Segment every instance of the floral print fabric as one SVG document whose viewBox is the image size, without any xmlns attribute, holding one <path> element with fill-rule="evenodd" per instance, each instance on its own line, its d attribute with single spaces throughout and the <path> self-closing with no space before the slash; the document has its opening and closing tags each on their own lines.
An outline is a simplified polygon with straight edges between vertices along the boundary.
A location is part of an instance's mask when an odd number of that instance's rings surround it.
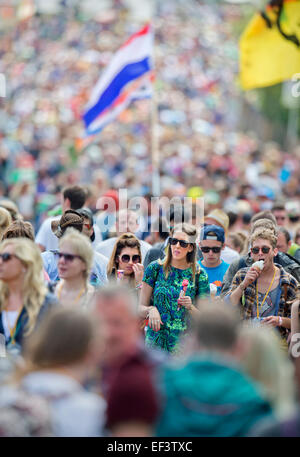
<svg viewBox="0 0 300 457">
<path fill-rule="evenodd" d="M 178 349 L 179 337 L 187 330 L 189 322 L 189 311 L 177 304 L 183 279 L 187 279 L 189 283 L 186 293 L 191 298 L 194 305 L 196 297 L 203 298 L 209 296 L 209 284 L 207 275 L 205 271 L 201 269 L 200 273 L 196 274 L 195 283 L 193 280 L 192 268 L 182 270 L 174 267 L 170 267 L 169 275 L 166 279 L 162 266 L 158 261 L 154 261 L 145 269 L 143 281 L 153 288 L 153 292 L 152 297 L 154 306 L 156 306 L 160 314 L 163 324 L 158 332 L 148 327 L 146 333 L 146 345 L 152 347 L 158 347 L 170 353 L 175 353 Z"/>
</svg>

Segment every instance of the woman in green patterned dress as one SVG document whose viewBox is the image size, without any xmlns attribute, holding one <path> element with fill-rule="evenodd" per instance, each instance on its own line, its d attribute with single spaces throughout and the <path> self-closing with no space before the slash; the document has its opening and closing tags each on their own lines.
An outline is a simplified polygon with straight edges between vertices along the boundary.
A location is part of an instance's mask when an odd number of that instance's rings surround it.
<svg viewBox="0 0 300 457">
<path fill-rule="evenodd" d="M 200 268 L 196 261 L 196 241 L 197 231 L 195 226 L 183 223 L 175 226 L 172 237 L 169 238 L 169 243 L 166 257 L 162 260 L 155 261 L 149 264 L 145 271 L 140 298 L 139 313 L 142 318 L 148 318 L 148 327 L 146 333 L 146 346 L 160 348 L 170 353 L 177 353 L 179 340 L 187 329 L 190 316 L 197 312 L 195 305 L 196 298 L 203 298 L 208 297 L 210 292 L 208 278 L 206 272 Z M 185 296 L 179 300 L 180 289 L 184 278 L 189 281 Z M 153 306 L 149 306 L 152 296 Z"/>
</svg>

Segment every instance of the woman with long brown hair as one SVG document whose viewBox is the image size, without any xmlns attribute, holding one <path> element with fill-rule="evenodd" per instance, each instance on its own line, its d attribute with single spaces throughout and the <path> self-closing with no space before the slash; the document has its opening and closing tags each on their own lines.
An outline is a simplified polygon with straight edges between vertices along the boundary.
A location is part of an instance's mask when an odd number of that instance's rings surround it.
<svg viewBox="0 0 300 457">
<path fill-rule="evenodd" d="M 141 292 L 139 310 L 140 316 L 149 320 L 146 335 L 146 345 L 157 347 L 171 353 L 177 352 L 180 337 L 187 329 L 190 314 L 197 313 L 196 299 L 208 296 L 210 291 L 207 274 L 201 269 L 196 260 L 196 243 L 197 231 L 195 226 L 184 223 L 175 226 L 172 235 L 169 239 L 168 251 L 165 259 L 153 262 L 146 268 Z M 184 297 L 179 298 L 182 284 L 185 279 L 188 283 Z M 149 306 L 152 297 L 153 306 Z"/>
<path fill-rule="evenodd" d="M 118 280 L 118 271 L 121 272 L 121 281 L 127 283 L 130 288 L 131 287 L 138 289 L 141 287 L 144 272 L 144 268 L 141 262 L 142 256 L 140 243 L 137 237 L 131 233 L 123 233 L 117 240 L 114 246 L 107 268 L 107 276 L 109 280 Z"/>
</svg>

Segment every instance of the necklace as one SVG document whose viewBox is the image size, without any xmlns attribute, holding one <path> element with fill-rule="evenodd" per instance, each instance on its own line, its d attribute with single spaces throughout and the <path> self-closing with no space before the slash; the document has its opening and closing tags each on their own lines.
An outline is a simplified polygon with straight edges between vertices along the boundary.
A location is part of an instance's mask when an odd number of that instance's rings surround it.
<svg viewBox="0 0 300 457">
<path fill-rule="evenodd" d="M 262 307 L 269 293 L 275 278 L 276 270 L 276 268 L 274 268 L 274 272 L 273 277 L 266 293 L 260 305 L 259 306 L 258 295 L 258 286 L 256 281 L 256 295 L 257 313 L 257 317 L 259 320 L 259 308 L 263 308 Z"/>
<path fill-rule="evenodd" d="M 11 344 L 15 344 L 15 341 L 17 325 L 20 315 L 22 311 L 23 307 L 21 307 L 18 313 L 15 323 L 15 325 L 11 328 L 9 320 L 9 312 L 5 310 L 6 315 L 6 319 L 10 335 Z"/>
<path fill-rule="evenodd" d="M 79 292 L 75 299 L 74 304 L 77 304 L 84 292 L 86 292 L 86 289 L 84 285 L 81 290 Z M 61 282 L 58 287 L 57 294 L 58 299 L 60 299 L 63 286 L 63 283 Z"/>
</svg>

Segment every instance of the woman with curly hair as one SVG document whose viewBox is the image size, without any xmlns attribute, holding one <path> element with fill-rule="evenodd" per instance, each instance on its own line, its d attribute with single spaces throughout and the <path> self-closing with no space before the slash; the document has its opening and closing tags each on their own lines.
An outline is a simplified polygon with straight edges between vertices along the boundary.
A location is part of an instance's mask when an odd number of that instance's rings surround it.
<svg viewBox="0 0 300 457">
<path fill-rule="evenodd" d="M 166 257 L 162 260 L 155 261 L 149 264 L 145 271 L 140 298 L 139 312 L 141 317 L 149 319 L 148 328 L 146 332 L 146 344 L 153 347 L 157 347 L 171 353 L 177 352 L 180 338 L 188 328 L 190 315 L 197 314 L 196 299 L 209 296 L 210 291 L 207 273 L 196 263 L 196 243 L 197 231 L 195 226 L 185 223 L 176 225 L 170 238 Z M 188 281 L 185 297 L 179 298 L 183 280 Z M 153 306 L 149 306 L 152 297 Z"/>
<path fill-rule="evenodd" d="M 5 335 L 6 349 L 15 353 L 20 352 L 23 341 L 23 338 L 31 334 L 38 323 L 51 306 L 56 304 L 57 300 L 53 295 L 49 293 L 43 278 L 43 265 L 39 248 L 29 239 L 18 238 L 2 241 L 0 248 L 0 333 Z"/>
</svg>

